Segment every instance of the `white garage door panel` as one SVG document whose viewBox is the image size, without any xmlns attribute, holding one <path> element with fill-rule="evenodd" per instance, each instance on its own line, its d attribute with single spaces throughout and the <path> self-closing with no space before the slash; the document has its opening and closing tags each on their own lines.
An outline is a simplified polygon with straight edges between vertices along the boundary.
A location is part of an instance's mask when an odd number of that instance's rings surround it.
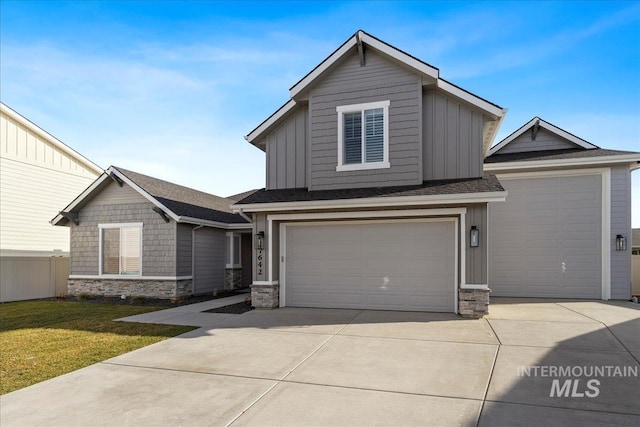
<svg viewBox="0 0 640 427">
<path fill-rule="evenodd" d="M 454 312 L 455 270 L 455 221 L 437 221 L 433 222 L 405 222 L 349 223 L 294 226 L 286 226 L 285 305 L 291 306 L 430 311 Z"/>
<path fill-rule="evenodd" d="M 494 296 L 519 296 L 599 299 L 601 295 L 601 177 L 596 175 L 516 179 L 501 178 L 501 183 L 509 193 L 506 202 L 491 204 L 489 216 L 489 284 Z"/>
</svg>

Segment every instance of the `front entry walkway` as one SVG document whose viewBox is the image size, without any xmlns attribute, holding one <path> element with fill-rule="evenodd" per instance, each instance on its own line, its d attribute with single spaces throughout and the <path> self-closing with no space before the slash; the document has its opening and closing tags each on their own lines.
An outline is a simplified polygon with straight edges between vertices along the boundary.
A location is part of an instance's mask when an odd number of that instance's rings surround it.
<svg viewBox="0 0 640 427">
<path fill-rule="evenodd" d="M 380 311 L 287 308 L 275 310 L 256 310 L 240 315 L 222 315 L 175 309 L 154 313 L 156 317 L 136 320 L 193 324 L 203 327 L 191 332 L 1 397 L 1 425 L 150 425 L 289 426 L 458 425 L 468 426 L 519 425 L 574 426 L 603 424 L 636 426 L 640 424 L 640 378 L 633 376 L 598 376 L 597 396 L 571 394 L 550 397 L 554 377 L 542 375 L 540 366 L 616 367 L 629 371 L 640 366 L 640 305 L 622 302 L 503 299 L 493 299 L 488 318 L 472 321 L 448 314 Z M 576 393 L 587 391 L 585 375 L 577 377 Z"/>
</svg>

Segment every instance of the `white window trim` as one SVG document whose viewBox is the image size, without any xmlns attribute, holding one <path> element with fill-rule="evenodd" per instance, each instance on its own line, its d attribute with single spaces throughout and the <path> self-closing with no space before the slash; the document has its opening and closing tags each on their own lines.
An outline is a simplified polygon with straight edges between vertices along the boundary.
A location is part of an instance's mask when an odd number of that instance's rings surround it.
<svg viewBox="0 0 640 427">
<path fill-rule="evenodd" d="M 137 278 L 142 276 L 143 231 L 143 222 L 138 222 L 136 223 L 116 223 L 98 224 L 99 230 L 99 258 L 98 260 L 99 272 L 98 276 L 106 278 L 121 278 L 125 277 L 130 278 Z M 135 275 L 107 274 L 103 274 L 103 229 L 118 228 L 122 228 L 124 227 L 137 227 L 141 230 L 139 234 L 140 243 L 139 269 L 138 267 L 139 274 Z"/>
<path fill-rule="evenodd" d="M 232 261 L 238 261 L 230 264 L 226 263 L 225 265 L 227 269 L 233 269 L 242 268 L 242 239 L 241 234 L 232 232 L 227 232 L 226 235 L 227 243 L 227 247 L 226 249 L 230 251 L 230 256 L 231 254 Z M 235 237 L 240 236 L 238 240 L 239 251 L 238 252 L 239 256 L 238 260 L 233 259 L 235 252 Z M 225 252 L 225 260 L 227 254 Z"/>
<path fill-rule="evenodd" d="M 390 100 L 376 102 L 339 106 L 335 108 L 338 115 L 338 163 L 335 171 L 351 171 L 390 168 L 389 155 L 389 112 Z M 362 144 L 362 162 L 357 164 L 344 164 L 344 114 L 347 113 L 363 112 L 365 110 L 378 109 L 383 108 L 383 161 L 379 162 L 365 162 L 366 148 L 364 145 L 364 130 L 365 122 L 363 118 L 362 123 L 363 129 L 362 134 L 363 141 Z"/>
</svg>

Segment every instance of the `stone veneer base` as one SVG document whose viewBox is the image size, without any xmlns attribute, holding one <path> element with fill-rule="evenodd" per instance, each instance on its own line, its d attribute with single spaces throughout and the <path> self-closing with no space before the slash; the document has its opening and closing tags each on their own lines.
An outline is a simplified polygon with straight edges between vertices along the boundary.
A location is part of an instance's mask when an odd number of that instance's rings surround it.
<svg viewBox="0 0 640 427">
<path fill-rule="evenodd" d="M 279 307 L 279 284 L 254 284 L 250 286 L 251 290 L 251 299 L 253 307 L 259 309 L 271 309 Z"/>
<path fill-rule="evenodd" d="M 225 271 L 225 290 L 233 290 L 238 289 L 243 287 L 242 284 L 243 275 L 242 274 L 242 268 L 226 268 Z"/>
<path fill-rule="evenodd" d="M 487 289 L 458 289 L 458 312 L 462 317 L 471 318 L 480 318 L 488 314 L 489 300 L 490 289 L 486 288 Z"/>
<path fill-rule="evenodd" d="M 140 297 L 165 299 L 178 298 L 191 294 L 192 287 L 192 283 L 191 279 L 185 280 L 144 280 L 96 279 L 69 279 L 68 284 L 68 291 L 69 295 L 76 295 L 83 294 L 105 296 L 116 296 L 125 295 L 129 297 L 142 296 Z"/>
</svg>

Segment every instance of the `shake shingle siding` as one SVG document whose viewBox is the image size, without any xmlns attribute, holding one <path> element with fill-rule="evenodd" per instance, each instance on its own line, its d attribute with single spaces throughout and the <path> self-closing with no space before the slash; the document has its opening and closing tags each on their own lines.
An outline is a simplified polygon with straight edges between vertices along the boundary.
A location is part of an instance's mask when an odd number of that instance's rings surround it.
<svg viewBox="0 0 640 427">
<path fill-rule="evenodd" d="M 90 203 L 80 211 L 80 225 L 71 225 L 71 275 L 99 275 L 99 224 L 143 222 L 142 265 L 142 276 L 176 276 L 176 255 L 175 222 L 166 223 L 159 215 L 152 210 L 153 205 L 149 203 L 143 203 L 108 205 L 95 205 Z"/>
<path fill-rule="evenodd" d="M 420 158 L 416 154 L 420 152 L 421 94 L 418 76 L 370 51 L 366 55 L 366 66 L 360 66 L 360 59 L 355 51 L 324 78 L 310 92 L 309 111 L 311 128 L 309 161 L 310 171 L 310 180 L 308 187 L 312 190 L 320 190 L 374 186 L 412 185 L 421 182 L 421 167 Z M 357 104 L 390 100 L 389 115 L 389 157 L 391 168 L 372 171 L 359 171 L 337 172 L 337 106 Z"/>
</svg>

